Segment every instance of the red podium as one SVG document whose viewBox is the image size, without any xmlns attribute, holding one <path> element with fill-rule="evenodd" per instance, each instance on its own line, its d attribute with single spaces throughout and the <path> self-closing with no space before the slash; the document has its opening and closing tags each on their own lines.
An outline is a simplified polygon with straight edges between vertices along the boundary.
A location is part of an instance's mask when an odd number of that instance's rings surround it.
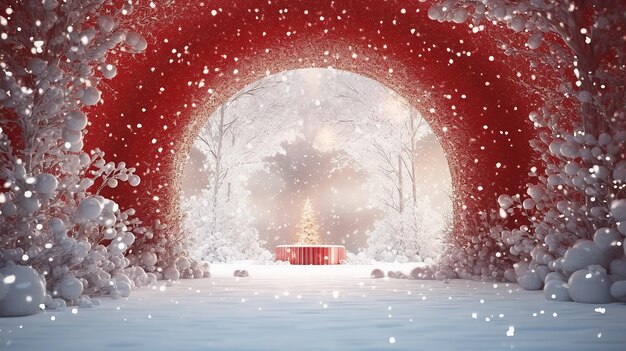
<svg viewBox="0 0 626 351">
<path fill-rule="evenodd" d="M 342 260 L 345 260 L 345 247 L 340 245 L 280 245 L 276 247 L 275 252 L 276 260 L 287 261 L 294 265 L 329 265 L 340 264 Z"/>
</svg>

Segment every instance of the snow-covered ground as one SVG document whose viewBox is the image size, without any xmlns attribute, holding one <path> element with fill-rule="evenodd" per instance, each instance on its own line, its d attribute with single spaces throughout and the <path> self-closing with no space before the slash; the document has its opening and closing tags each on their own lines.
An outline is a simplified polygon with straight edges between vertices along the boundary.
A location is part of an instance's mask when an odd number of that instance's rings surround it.
<svg viewBox="0 0 626 351">
<path fill-rule="evenodd" d="M 115 300 L 105 299 L 95 308 L 44 312 L 34 316 L 15 318 L 0 318 L 0 348 L 16 350 L 318 350 L 441 350 L 453 349 L 496 350 L 508 349 L 523 350 L 623 350 L 626 343 L 626 304 L 595 305 L 546 301 L 541 292 L 522 291 L 517 284 L 498 284 L 459 280 L 446 282 L 368 278 L 373 266 L 266 266 L 240 264 L 211 266 L 211 279 L 183 280 L 170 287 L 161 286 L 133 291 L 131 298 Z M 414 265 L 394 265 L 378 265 L 386 271 L 390 269 L 408 272 Z M 235 278 L 231 275 L 235 269 L 248 269 L 250 278 Z"/>
</svg>

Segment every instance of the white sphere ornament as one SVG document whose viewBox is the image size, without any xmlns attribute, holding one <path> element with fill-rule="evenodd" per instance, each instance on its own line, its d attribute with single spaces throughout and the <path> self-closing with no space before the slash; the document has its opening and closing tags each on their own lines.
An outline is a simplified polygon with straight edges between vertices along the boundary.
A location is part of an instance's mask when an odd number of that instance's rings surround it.
<svg viewBox="0 0 626 351">
<path fill-rule="evenodd" d="M 618 248 L 618 244 L 621 240 L 622 236 L 616 229 L 610 228 L 600 228 L 594 233 L 593 241 L 602 251 L 606 251 L 613 248 Z"/>
<path fill-rule="evenodd" d="M 182 271 L 190 267 L 190 264 L 189 260 L 185 257 L 179 257 L 177 261 L 176 260 L 176 265 L 177 269 Z"/>
<path fill-rule="evenodd" d="M 15 204 L 11 202 L 3 204 L 0 207 L 0 211 L 3 217 L 10 217 L 14 216 L 17 212 L 17 208 Z"/>
<path fill-rule="evenodd" d="M 117 235 L 117 233 L 115 229 L 113 228 L 108 228 L 103 231 L 103 238 L 107 240 L 111 240 L 115 238 Z"/>
<path fill-rule="evenodd" d="M 551 281 L 554 280 L 565 282 L 567 281 L 567 277 L 561 273 L 559 272 L 549 272 L 544 279 L 544 283 L 546 284 Z"/>
<path fill-rule="evenodd" d="M 32 196 L 29 197 L 23 196 L 18 201 L 19 208 L 23 211 L 27 213 L 33 213 L 38 210 L 40 205 L 38 197 Z"/>
<path fill-rule="evenodd" d="M 626 280 L 626 258 L 619 258 L 621 259 L 616 259 L 611 262 L 610 265 L 610 275 L 614 275 Z"/>
<path fill-rule="evenodd" d="M 131 291 L 131 287 L 130 284 L 124 281 L 117 281 L 116 284 L 117 290 L 120 294 L 121 297 L 127 297 L 129 296 Z"/>
<path fill-rule="evenodd" d="M 38 58 L 31 58 L 28 62 L 27 66 L 30 71 L 35 75 L 38 75 L 44 72 L 47 67 L 47 63 L 44 61 Z"/>
<path fill-rule="evenodd" d="M 517 279 L 518 284 L 525 290 L 540 290 L 543 286 L 543 280 L 538 272 L 532 269 L 527 269 L 523 274 L 518 276 Z"/>
<path fill-rule="evenodd" d="M 147 43 L 146 41 L 139 33 L 130 31 L 126 35 L 126 41 L 125 39 L 126 44 L 133 48 L 134 52 L 140 52 L 144 51 L 147 47 Z"/>
<path fill-rule="evenodd" d="M 88 120 L 84 113 L 80 111 L 75 110 L 69 112 L 66 116 L 64 122 L 64 127 L 69 130 L 82 131 L 87 125 Z"/>
<path fill-rule="evenodd" d="M 81 281 L 72 275 L 68 275 L 62 279 L 57 288 L 57 290 L 62 298 L 68 300 L 74 300 L 81 296 L 83 289 L 83 285 Z"/>
<path fill-rule="evenodd" d="M 611 215 L 615 218 L 616 221 L 625 221 L 626 219 L 626 200 L 620 199 L 622 200 L 616 200 L 612 201 L 610 208 Z"/>
<path fill-rule="evenodd" d="M 163 271 L 163 278 L 167 280 L 178 280 L 180 277 L 180 273 L 178 269 L 174 266 L 170 266 Z"/>
<path fill-rule="evenodd" d="M 626 298 L 626 281 L 616 281 L 611 285 L 610 292 L 612 296 L 616 299 L 620 299 L 621 300 Z"/>
<path fill-rule="evenodd" d="M 517 283 L 517 276 L 514 269 L 512 268 L 507 268 L 504 273 L 504 277 L 507 282 L 510 282 Z"/>
<path fill-rule="evenodd" d="M 614 299 L 610 293 L 611 281 L 607 275 L 605 270 L 598 266 L 592 266 L 587 269 L 582 269 L 575 272 L 570 276 L 568 283 L 569 287 L 568 291 L 571 298 L 574 302 L 589 303 L 609 303 L 614 301 Z"/>
<path fill-rule="evenodd" d="M 102 210 L 103 206 L 99 200 L 94 197 L 87 197 L 81 201 L 78 208 L 80 215 L 87 219 L 93 219 L 97 218 L 100 214 Z"/>
<path fill-rule="evenodd" d="M 140 183 L 140 177 L 136 175 L 132 175 L 128 177 L 128 182 L 131 186 L 135 187 L 139 185 Z"/>
<path fill-rule="evenodd" d="M 566 282 L 554 279 L 547 282 L 544 287 L 543 291 L 545 296 L 547 300 L 556 301 L 571 301 L 571 297 L 569 296 L 568 287 Z"/>
<path fill-rule="evenodd" d="M 96 88 L 92 87 L 88 87 L 82 90 L 83 94 L 81 98 L 81 102 L 87 106 L 91 106 L 97 104 L 100 100 L 101 93 Z"/>
<path fill-rule="evenodd" d="M 116 284 L 120 284 L 118 283 L 123 282 L 127 283 L 130 287 L 131 283 L 131 279 L 126 274 L 122 273 L 115 273 L 113 276 L 114 281 L 115 279 Z"/>
<path fill-rule="evenodd" d="M 453 13 L 452 19 L 455 23 L 459 24 L 464 22 L 468 17 L 468 11 L 467 9 L 463 7 L 458 7 L 460 8 L 455 9 Z"/>
<path fill-rule="evenodd" d="M 64 142 L 72 144 L 79 142 L 82 138 L 82 134 L 80 131 L 72 130 L 67 128 L 63 128 L 62 133 L 62 138 Z"/>
<path fill-rule="evenodd" d="M 48 195 L 52 195 L 56 189 L 58 185 L 58 181 L 56 177 L 52 175 L 47 173 L 43 173 L 36 176 L 35 191 L 36 189 L 37 193 Z"/>
<path fill-rule="evenodd" d="M 4 298 L 0 298 L 0 317 L 24 316 L 35 314 L 41 310 L 39 306 L 44 303 L 45 297 L 45 288 L 44 283 L 37 272 L 32 267 L 20 266 L 9 263 L 8 265 L 0 269 L 0 276 L 4 277 L 0 283 L 7 286 L 0 288 L 0 290 L 6 290 Z"/>
<path fill-rule="evenodd" d="M 579 240 L 573 247 L 568 249 L 563 257 L 562 264 L 562 269 L 566 272 L 571 273 L 582 269 L 586 269 L 588 266 L 601 264 L 603 255 L 602 256 L 602 251 L 593 241 L 585 240 Z"/>
<path fill-rule="evenodd" d="M 540 32 L 536 32 L 531 35 L 531 36 L 528 41 L 527 44 L 530 49 L 537 49 L 542 45 L 543 39 L 543 34 Z"/>
<path fill-rule="evenodd" d="M 155 253 L 151 252 L 146 252 L 141 255 L 141 263 L 146 266 L 153 266 L 156 264 L 157 260 L 157 256 Z"/>
<path fill-rule="evenodd" d="M 430 7 L 428 11 L 428 17 L 432 20 L 441 20 L 442 16 L 443 18 L 443 13 L 441 9 L 438 5 L 434 5 Z"/>
<path fill-rule="evenodd" d="M 130 232 L 125 232 L 122 238 L 122 241 L 126 246 L 130 246 L 134 243 L 135 239 L 136 239 L 134 234 Z"/>
<path fill-rule="evenodd" d="M 108 15 L 102 15 L 98 17 L 97 22 L 100 28 L 103 32 L 108 33 L 112 31 L 115 25 L 115 22 L 112 16 Z"/>
<path fill-rule="evenodd" d="M 75 143 L 72 143 L 68 151 L 73 152 L 79 152 L 83 150 L 84 144 L 81 137 L 81 140 Z"/>
<path fill-rule="evenodd" d="M 111 64 L 103 64 L 101 68 L 102 73 L 105 78 L 110 79 L 114 78 L 117 74 L 117 70 L 115 66 Z"/>
</svg>

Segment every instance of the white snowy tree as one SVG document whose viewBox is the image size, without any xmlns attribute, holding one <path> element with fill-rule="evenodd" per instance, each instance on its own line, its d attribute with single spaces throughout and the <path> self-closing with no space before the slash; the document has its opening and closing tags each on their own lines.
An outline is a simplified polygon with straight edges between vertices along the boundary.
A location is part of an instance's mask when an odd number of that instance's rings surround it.
<svg viewBox="0 0 626 351">
<path fill-rule="evenodd" d="M 619 268 L 623 260 L 616 247 L 626 244 L 620 236 L 620 201 L 625 197 L 626 165 L 623 152 L 626 141 L 626 97 L 624 85 L 626 70 L 624 50 L 626 28 L 624 24 L 625 2 L 616 0 L 518 1 L 438 1 L 429 10 L 430 19 L 460 23 L 471 17 L 473 32 L 479 32 L 487 21 L 505 26 L 527 38 L 524 48 L 502 39 L 502 46 L 508 55 L 523 55 L 532 62 L 532 67 L 556 72 L 557 81 L 554 85 L 522 84 L 532 93 L 540 94 L 545 106 L 528 116 L 538 130 L 538 137 L 530 143 L 540 156 L 542 164 L 530 170 L 537 181 L 528 185 L 527 196 L 499 196 L 500 214 L 506 216 L 520 210 L 527 215 L 531 226 L 502 231 L 502 240 L 510 247 L 509 252 L 521 260 L 516 269 L 520 284 L 527 289 L 542 289 L 546 274 L 551 271 L 562 273 L 566 277 L 578 270 L 585 272 L 594 264 L 604 267 L 593 271 L 593 275 L 606 276 L 606 270 L 626 280 Z M 569 279 L 569 291 L 573 300 L 579 288 L 576 280 Z M 582 250 L 597 252 L 592 260 L 583 260 L 578 253 Z M 552 283 L 545 289 L 552 290 L 562 288 L 563 284 Z M 609 288 L 598 282 L 594 288 L 600 290 Z M 571 297 L 560 295 L 563 300 Z"/>
<path fill-rule="evenodd" d="M 123 212 L 115 202 L 98 195 L 104 187 L 114 188 L 122 181 L 136 187 L 140 181 L 133 168 L 123 163 L 105 162 L 104 153 L 98 149 L 87 152 L 82 150 L 88 119 L 82 108 L 100 103 L 100 92 L 97 87 L 102 80 L 113 78 L 117 72 L 114 62 L 107 62 L 107 54 L 116 49 L 136 54 L 145 50 L 147 43 L 141 35 L 125 28 L 120 18 L 133 11 L 133 5 L 127 3 L 118 8 L 111 1 L 89 0 L 59 2 L 54 0 L 10 1 L 0 21 L 3 29 L 0 48 L 0 165 L 0 177 L 6 186 L 0 197 L 0 241 L 3 248 L 1 260 L 2 264 L 10 262 L 33 266 L 46 278 L 47 288 L 52 296 L 77 301 L 81 294 L 127 295 L 134 284 L 147 284 L 157 277 L 148 275 L 141 269 L 127 268 L 129 261 L 123 256 L 138 236 L 152 236 L 152 230 L 142 226 L 139 220 L 130 218 L 135 213 L 131 208 Z M 56 307 L 62 302 L 47 300 L 48 307 Z"/>
<path fill-rule="evenodd" d="M 428 203 L 419 193 L 418 172 L 420 141 L 432 132 L 419 113 L 392 91 L 382 86 L 361 87 L 357 78 L 345 78 L 338 84 L 336 97 L 342 101 L 342 111 L 337 113 L 341 118 L 328 118 L 325 122 L 333 127 L 338 140 L 336 146 L 344 150 L 348 162 L 355 161 L 369 173 L 370 206 L 382 209 L 383 215 L 368 234 L 368 254 L 375 259 L 385 261 L 418 261 L 425 257 L 436 258 L 442 249 L 443 214 L 433 210 Z M 377 109 L 373 110 L 366 108 L 371 100 L 382 100 Z"/>
<path fill-rule="evenodd" d="M 264 260 L 271 256 L 266 250 L 262 249 L 258 231 L 253 226 L 254 217 L 249 208 L 249 192 L 246 188 L 247 178 L 253 172 L 262 169 L 265 165 L 263 161 L 265 157 L 284 152 L 280 143 L 293 139 L 298 134 L 297 121 L 293 120 L 291 109 L 283 105 L 279 98 L 270 96 L 278 90 L 291 89 L 283 75 L 275 75 L 256 82 L 244 88 L 219 107 L 203 128 L 194 146 L 204 154 L 205 158 L 203 166 L 209 173 L 208 188 L 190 199 L 183 199 L 183 204 L 188 210 L 187 226 L 194 233 L 194 240 L 198 246 L 197 254 L 210 261 L 223 262 L 246 259 Z"/>
<path fill-rule="evenodd" d="M 297 227 L 296 240 L 296 244 L 301 245 L 317 245 L 321 244 L 321 240 L 319 235 L 318 228 L 319 227 L 315 222 L 314 215 L 314 211 L 311 202 L 309 198 L 307 198 L 304 204 L 301 219 Z"/>
<path fill-rule="evenodd" d="M 250 206 L 249 195 L 244 189 L 238 188 L 232 195 L 236 195 L 229 201 L 215 203 L 218 207 L 216 219 L 213 218 L 213 203 L 211 199 L 212 193 L 205 188 L 200 195 L 191 197 L 186 200 L 186 211 L 190 214 L 187 224 L 195 241 L 193 255 L 209 262 L 231 262 L 241 260 L 255 260 L 259 262 L 271 260 L 272 254 L 263 247 L 264 242 L 260 239 L 258 231 L 252 224 L 254 217 Z M 216 230 L 212 232 L 206 229 L 214 226 Z"/>
</svg>

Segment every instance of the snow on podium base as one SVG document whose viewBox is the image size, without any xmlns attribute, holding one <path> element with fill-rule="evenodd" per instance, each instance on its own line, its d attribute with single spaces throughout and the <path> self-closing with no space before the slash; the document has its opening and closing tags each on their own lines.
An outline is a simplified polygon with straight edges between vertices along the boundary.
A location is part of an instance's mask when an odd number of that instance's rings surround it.
<svg viewBox="0 0 626 351">
<path fill-rule="evenodd" d="M 394 279 L 372 279 L 368 276 L 374 267 L 386 272 L 400 270 L 408 273 L 416 264 L 398 264 L 321 266 L 257 265 L 241 263 L 228 265 L 213 265 L 211 279 L 182 280 L 170 286 L 161 281 L 156 287 L 139 289 L 128 298 L 103 300 L 101 305 L 88 309 L 68 308 L 62 311 L 46 311 L 33 316 L 0 319 L 0 348 L 10 350 L 280 350 L 503 350 L 622 350 L 626 342 L 626 305 L 617 303 L 604 305 L 555 302 L 547 301 L 541 293 L 522 290 L 517 284 L 493 283 L 462 280 L 441 281 Z M 250 278 L 236 278 L 231 275 L 235 269 L 248 269 Z"/>
</svg>

